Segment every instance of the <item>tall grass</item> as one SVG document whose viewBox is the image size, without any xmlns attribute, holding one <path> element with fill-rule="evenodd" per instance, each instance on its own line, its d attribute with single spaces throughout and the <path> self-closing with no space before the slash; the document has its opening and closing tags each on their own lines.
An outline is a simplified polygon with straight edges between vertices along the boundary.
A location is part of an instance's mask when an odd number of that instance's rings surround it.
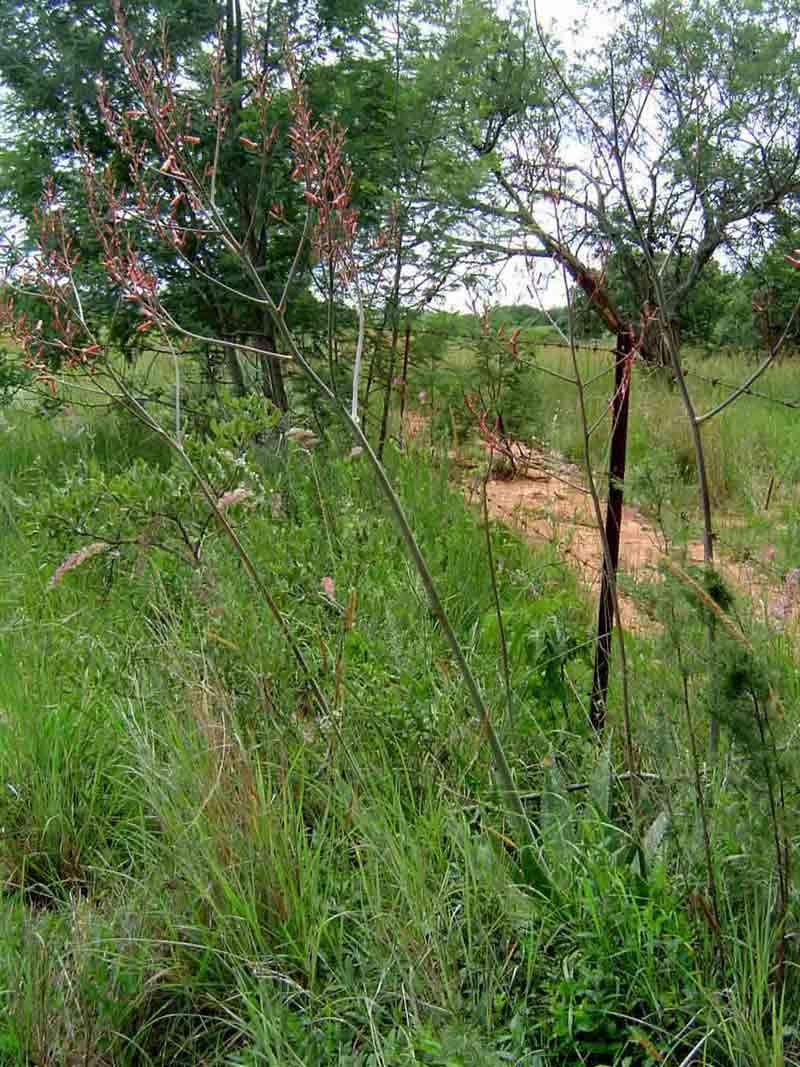
<svg viewBox="0 0 800 1067">
<path fill-rule="evenodd" d="M 43 486 L 68 474 L 83 455 L 116 470 L 140 455 L 165 463 L 152 441 L 124 423 L 77 421 L 78 432 L 13 411 L 0 476 L 6 516 L 0 529 L 0 862 L 6 889 L 0 905 L 0 1064 L 171 1064 L 468 1065 L 677 1064 L 705 1036 L 698 1062 L 727 1064 L 777 1062 L 799 1003 L 791 979 L 777 998 L 769 974 L 770 911 L 747 926 L 743 894 L 730 893 L 731 972 L 720 977 L 701 914 L 690 902 L 699 882 L 693 861 L 679 862 L 668 837 L 654 842 L 646 879 L 630 853 L 628 786 L 616 780 L 614 747 L 599 761 L 579 700 L 588 668 L 577 655 L 593 615 L 572 577 L 545 547 L 535 552 L 506 530 L 492 530 L 515 691 L 513 728 L 496 715 L 525 804 L 538 824 L 556 890 L 547 897 L 526 881 L 515 838 L 445 643 L 365 469 L 338 452 L 258 454 L 274 502 L 243 519 L 242 534 L 290 621 L 332 710 L 323 720 L 279 635 L 251 596 L 246 575 L 220 542 L 209 543 L 202 570 L 166 571 L 154 556 L 138 567 L 95 558 L 47 590 L 57 558 L 35 500 Z M 495 709 L 505 702 L 482 531 L 441 468 L 390 451 L 387 457 L 471 660 Z M 642 767 L 656 780 L 643 794 L 641 815 L 650 826 L 669 802 L 686 851 L 693 838 L 690 789 L 679 780 L 686 739 L 676 727 L 660 638 L 640 638 L 634 649 Z M 728 782 L 712 785 L 723 822 L 745 842 L 756 838 L 759 826 L 743 829 L 734 756 Z M 749 878 L 757 884 L 769 862 L 754 853 Z M 720 863 L 735 866 L 732 847 L 720 849 Z M 333 597 L 320 587 L 323 576 L 334 580 Z"/>
</svg>

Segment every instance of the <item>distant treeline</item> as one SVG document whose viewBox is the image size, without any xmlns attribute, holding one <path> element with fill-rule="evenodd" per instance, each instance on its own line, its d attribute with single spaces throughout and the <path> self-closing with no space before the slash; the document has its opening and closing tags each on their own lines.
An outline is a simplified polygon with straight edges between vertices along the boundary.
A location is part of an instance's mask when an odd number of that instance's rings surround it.
<svg viewBox="0 0 800 1067">
<path fill-rule="evenodd" d="M 781 339 L 784 354 L 792 354 L 800 348 L 800 316 L 793 313 L 799 296 L 796 272 L 784 258 L 795 242 L 786 238 L 777 241 L 758 261 L 737 272 L 725 269 L 713 260 L 707 265 L 702 277 L 686 299 L 672 313 L 672 322 L 680 342 L 712 351 L 722 348 L 750 351 L 765 350 Z M 568 333 L 570 316 L 568 307 L 539 308 L 526 304 L 496 306 L 488 317 L 490 331 L 495 333 L 503 326 L 509 332 L 522 327 L 526 337 L 545 342 Z M 417 325 L 456 337 L 477 336 L 485 327 L 477 314 L 429 310 L 416 319 Z M 604 335 L 604 326 L 588 307 L 583 292 L 574 292 L 572 309 L 576 336 L 581 339 L 600 338 Z M 618 307 L 631 322 L 637 322 L 643 313 L 621 272 L 617 272 L 612 261 L 608 266 L 611 291 L 617 294 Z"/>
<path fill-rule="evenodd" d="M 537 338 L 543 340 L 560 338 L 560 330 L 566 332 L 568 324 L 568 312 L 566 307 L 545 310 L 525 304 L 503 305 L 491 309 L 488 319 L 489 332 L 495 334 L 503 327 L 507 335 L 519 328 L 524 330 L 529 337 L 529 330 L 535 330 Z M 453 337 L 474 338 L 480 336 L 487 326 L 480 316 L 467 312 L 434 310 L 425 312 L 416 321 L 418 328 L 439 332 Z"/>
</svg>

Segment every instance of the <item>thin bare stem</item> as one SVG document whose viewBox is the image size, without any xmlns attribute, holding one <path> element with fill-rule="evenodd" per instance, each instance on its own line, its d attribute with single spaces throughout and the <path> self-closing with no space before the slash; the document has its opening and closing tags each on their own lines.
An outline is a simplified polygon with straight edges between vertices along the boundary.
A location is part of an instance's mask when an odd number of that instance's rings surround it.
<svg viewBox="0 0 800 1067">
<path fill-rule="evenodd" d="M 745 393 L 758 380 L 774 361 L 787 338 L 790 330 L 800 310 L 800 298 L 794 306 L 790 317 L 780 337 L 772 347 L 769 354 L 749 377 L 723 401 L 704 414 L 695 418 L 695 422 L 698 426 L 719 414 Z"/>
<path fill-rule="evenodd" d="M 716 940 L 720 963 L 724 968 L 724 944 L 722 936 L 716 879 L 708 816 L 702 779 L 701 768 L 691 709 L 688 684 L 688 676 L 682 662 L 682 657 L 678 648 L 678 660 L 681 671 L 685 715 L 691 750 L 695 789 L 702 832 L 704 853 L 706 862 L 709 894 L 711 901 L 714 936 Z"/>
<path fill-rule="evenodd" d="M 175 376 L 174 426 L 175 438 L 179 445 L 182 445 L 181 414 L 181 382 L 179 358 L 178 354 L 167 331 L 164 329 L 163 324 L 159 323 L 159 327 L 169 349 L 173 361 Z"/>
<path fill-rule="evenodd" d="M 285 311 L 289 290 L 298 268 L 301 256 L 306 244 L 310 219 L 310 211 L 307 207 L 304 214 L 303 226 L 294 256 L 283 287 L 281 296 L 278 307 L 282 314 Z"/>
<path fill-rule="evenodd" d="M 357 338 L 354 362 L 351 403 L 351 417 L 354 422 L 359 423 L 358 411 L 360 378 L 365 332 L 365 314 L 359 278 L 356 273 L 353 282 L 353 287 L 355 295 L 358 326 Z"/>
<path fill-rule="evenodd" d="M 490 579 L 497 622 L 502 666 L 507 705 L 507 723 L 510 728 L 513 724 L 513 697 L 510 673 L 508 650 L 501 605 L 496 576 L 496 571 L 489 518 L 487 486 L 492 474 L 494 450 L 490 449 L 488 462 L 485 475 L 482 482 L 482 504 L 484 528 Z"/>
<path fill-rule="evenodd" d="M 202 343 L 231 348 L 239 352 L 248 352 L 260 357 L 266 354 L 272 357 L 283 360 L 291 360 L 292 356 L 286 354 L 259 348 L 221 338 L 202 335 L 193 332 L 184 327 L 175 320 L 164 308 L 160 309 L 166 323 L 179 334 Z M 275 305 L 265 301 L 269 310 Z"/>
</svg>

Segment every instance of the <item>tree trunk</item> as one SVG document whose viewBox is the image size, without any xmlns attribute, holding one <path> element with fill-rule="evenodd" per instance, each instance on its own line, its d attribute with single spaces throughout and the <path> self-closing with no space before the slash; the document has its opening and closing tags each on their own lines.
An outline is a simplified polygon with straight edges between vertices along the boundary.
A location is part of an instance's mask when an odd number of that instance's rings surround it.
<svg viewBox="0 0 800 1067">
<path fill-rule="evenodd" d="M 338 397 L 338 353 L 335 335 L 336 330 L 335 313 L 335 279 L 333 262 L 331 261 L 328 268 L 327 319 L 327 339 L 329 374 L 331 384 L 334 394 Z"/>
<path fill-rule="evenodd" d="M 243 398 L 247 393 L 247 388 L 237 349 L 228 344 L 224 344 L 223 348 L 225 361 L 229 374 L 233 389 L 236 395 Z M 235 341 L 233 335 L 225 338 L 226 341 Z"/>
<path fill-rule="evenodd" d="M 363 418 L 365 421 L 368 417 L 369 400 L 374 380 L 375 373 L 378 368 L 380 361 L 380 349 L 383 342 L 383 336 L 385 325 L 383 322 L 373 340 L 372 355 L 369 366 L 362 408 L 364 413 Z"/>
<path fill-rule="evenodd" d="M 680 330 L 679 323 L 674 318 L 670 320 L 669 326 L 665 326 L 657 315 L 645 322 L 641 347 L 641 354 L 644 361 L 654 366 L 665 368 L 670 368 L 672 364 L 669 340 L 666 334 L 666 329 L 670 331 L 674 348 L 679 351 L 680 345 Z"/>
<path fill-rule="evenodd" d="M 384 448 L 388 432 L 388 425 L 394 372 L 397 355 L 399 332 L 396 313 L 392 331 L 392 338 L 390 352 L 381 423 L 377 451 L 378 458 L 382 461 Z"/>
<path fill-rule="evenodd" d="M 400 390 L 400 440 L 403 441 L 403 426 L 406 403 L 407 385 L 408 367 L 410 350 L 411 328 L 410 324 L 407 324 L 405 330 L 403 362 L 401 375 Z"/>
<path fill-rule="evenodd" d="M 629 359 L 632 348 L 632 337 L 630 331 L 618 334 L 615 358 L 615 384 L 612 407 L 612 429 L 609 471 L 609 485 L 605 527 L 608 558 L 604 554 L 598 614 L 597 638 L 589 716 L 595 731 L 601 734 L 605 725 L 615 601 L 614 592 L 616 586 L 623 508 L 623 490 L 626 462 L 629 397 L 630 392 Z"/>
<path fill-rule="evenodd" d="M 382 459 L 387 433 L 392 387 L 397 355 L 399 327 L 400 305 L 400 285 L 402 272 L 403 230 L 398 228 L 395 240 L 395 261 L 392 293 L 390 303 L 392 315 L 392 337 L 387 378 L 384 397 L 384 402 L 378 446 L 378 458 Z"/>
<path fill-rule="evenodd" d="M 270 354 L 276 352 L 276 340 L 273 331 L 268 330 L 265 323 L 265 332 L 256 336 L 253 340 L 254 347 L 262 351 L 259 357 L 263 394 L 281 411 L 285 413 L 288 409 L 288 401 L 283 374 L 282 360 L 276 356 Z"/>
</svg>

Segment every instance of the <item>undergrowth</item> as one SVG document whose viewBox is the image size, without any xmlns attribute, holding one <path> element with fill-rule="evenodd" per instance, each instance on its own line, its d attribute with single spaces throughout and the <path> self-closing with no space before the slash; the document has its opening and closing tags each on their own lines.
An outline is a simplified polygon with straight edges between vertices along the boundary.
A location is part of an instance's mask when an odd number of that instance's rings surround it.
<svg viewBox="0 0 800 1067">
<path fill-rule="evenodd" d="M 76 549 L 102 518 L 104 494 L 133 468 L 179 508 L 170 460 L 153 440 L 122 419 L 36 419 L 12 410 L 1 449 L 0 794 L 0 1064 L 288 1064 L 459 1067 L 685 1064 L 770 1066 L 792 1062 L 799 1001 L 791 937 L 777 984 L 774 864 L 764 829 L 763 755 L 742 721 L 744 696 L 780 692 L 782 720 L 769 723 L 787 797 L 781 832 L 793 835 L 790 748 L 798 693 L 787 650 L 772 645 L 759 680 L 729 646 L 712 652 L 703 644 L 708 622 L 679 586 L 668 586 L 659 630 L 631 639 L 641 782 L 617 775 L 617 730 L 601 749 L 590 735 L 584 704 L 591 668 L 586 649 L 594 611 L 548 545 L 535 550 L 501 527 L 491 529 L 514 697 L 508 714 L 498 654 L 498 628 L 480 525 L 448 482 L 446 469 L 388 450 L 387 459 L 471 662 L 482 681 L 551 877 L 547 893 L 527 880 L 517 832 L 489 775 L 487 755 L 444 640 L 366 469 L 334 436 L 322 450 L 251 448 L 247 460 L 263 494 L 236 513 L 237 528 L 289 622 L 332 711 L 324 718 L 238 562 L 219 539 L 207 538 L 198 562 L 128 538 L 49 584 L 73 535 Z M 711 917 L 688 730 L 700 732 L 713 714 L 723 722 L 725 742 L 719 765 L 701 770 L 713 831 L 718 913 Z M 78 482 L 70 529 L 52 519 L 53 489 Z M 689 727 L 673 665 L 685 662 L 691 699 Z M 794 928 L 794 893 L 781 924 Z"/>
</svg>

